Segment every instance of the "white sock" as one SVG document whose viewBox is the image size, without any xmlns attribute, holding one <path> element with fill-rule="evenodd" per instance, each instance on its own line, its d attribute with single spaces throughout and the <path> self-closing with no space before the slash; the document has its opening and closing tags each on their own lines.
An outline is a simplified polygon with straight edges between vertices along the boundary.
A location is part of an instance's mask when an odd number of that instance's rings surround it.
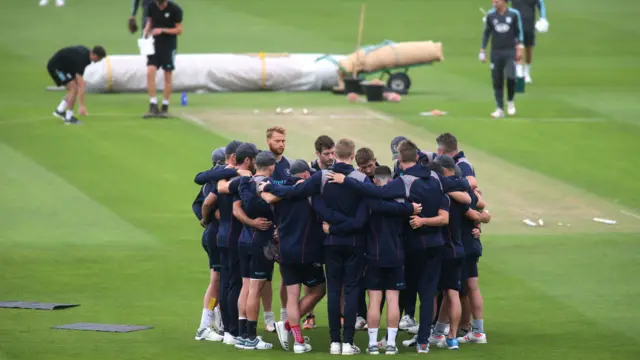
<svg viewBox="0 0 640 360">
<path fill-rule="evenodd" d="M 157 104 L 157 97 L 151 97 L 150 99 L 150 103 L 153 104 Z"/>
<path fill-rule="evenodd" d="M 287 308 L 281 308 L 280 311 L 280 321 L 282 321 L 284 322 L 288 320 Z"/>
<path fill-rule="evenodd" d="M 67 101 L 64 99 L 63 99 L 57 108 L 57 111 L 60 112 L 65 112 L 67 109 L 67 105 L 68 107 Z"/>
<path fill-rule="evenodd" d="M 200 329 L 209 327 L 212 325 L 213 315 L 213 311 L 206 308 L 204 308 L 202 312 L 200 327 Z"/>
<path fill-rule="evenodd" d="M 447 335 L 443 332 L 445 332 L 448 325 L 448 323 L 443 323 L 438 321 L 435 326 L 433 333 L 434 336 L 438 336 Z"/>
<path fill-rule="evenodd" d="M 66 120 L 70 120 L 73 116 L 73 110 L 66 110 L 65 118 Z"/>
<path fill-rule="evenodd" d="M 530 75 L 530 70 L 531 66 L 530 64 L 526 64 L 525 67 L 525 75 Z"/>
<path fill-rule="evenodd" d="M 169 103 L 169 100 L 163 99 L 162 103 L 163 105 L 167 105 L 168 107 Z"/>
<path fill-rule="evenodd" d="M 396 346 L 396 339 L 398 331 L 398 328 L 388 328 L 387 331 L 387 344 L 392 346 Z"/>
<path fill-rule="evenodd" d="M 378 328 L 370 328 L 368 329 L 369 335 L 369 346 L 378 345 Z"/>
<path fill-rule="evenodd" d="M 270 312 L 265 312 L 263 313 L 263 317 L 265 321 L 265 323 L 269 320 L 273 320 L 275 319 L 274 314 L 272 311 L 268 311 Z"/>
</svg>

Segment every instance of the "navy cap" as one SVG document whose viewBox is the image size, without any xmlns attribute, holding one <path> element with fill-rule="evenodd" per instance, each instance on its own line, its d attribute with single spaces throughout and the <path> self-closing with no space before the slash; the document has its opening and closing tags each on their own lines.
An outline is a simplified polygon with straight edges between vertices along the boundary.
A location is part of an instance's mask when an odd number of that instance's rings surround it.
<svg viewBox="0 0 640 360">
<path fill-rule="evenodd" d="M 247 158 L 254 158 L 258 155 L 259 151 L 255 145 L 251 143 L 242 143 L 236 150 L 236 158 L 238 162 L 242 162 Z"/>
<path fill-rule="evenodd" d="M 438 155 L 435 159 L 435 161 L 439 163 L 442 167 L 450 170 L 454 170 L 457 177 L 459 177 L 463 174 L 461 170 L 457 165 L 452 157 L 447 155 Z"/>
<path fill-rule="evenodd" d="M 277 160 L 275 154 L 269 151 L 262 151 L 257 154 L 256 159 L 256 164 L 257 166 L 266 167 L 271 166 L 276 164 Z"/>
<path fill-rule="evenodd" d="M 293 176 L 294 175 L 300 174 L 306 171 L 312 172 L 311 168 L 310 168 L 308 163 L 305 160 L 299 159 L 294 161 L 293 162 L 290 166 L 290 172 Z"/>
<path fill-rule="evenodd" d="M 230 155 L 235 154 L 238 148 L 241 144 L 244 144 L 241 142 L 236 140 L 232 140 L 225 148 L 225 153 L 227 156 Z"/>
<path fill-rule="evenodd" d="M 399 143 L 404 140 L 406 140 L 408 139 L 404 136 L 398 136 L 394 138 L 393 138 L 390 145 L 390 149 L 392 154 L 392 159 L 395 160 L 398 158 L 398 152 L 397 148 Z"/>
<path fill-rule="evenodd" d="M 212 153 L 212 161 L 214 165 L 218 164 L 219 163 L 224 163 L 226 158 L 225 149 L 224 147 L 222 147 L 215 149 Z"/>
</svg>

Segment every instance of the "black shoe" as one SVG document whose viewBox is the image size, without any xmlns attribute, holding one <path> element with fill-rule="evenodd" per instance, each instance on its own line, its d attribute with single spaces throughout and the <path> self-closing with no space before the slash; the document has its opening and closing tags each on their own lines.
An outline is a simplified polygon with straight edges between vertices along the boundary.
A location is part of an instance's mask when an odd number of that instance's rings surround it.
<svg viewBox="0 0 640 360">
<path fill-rule="evenodd" d="M 149 106 L 149 110 L 145 115 L 144 113 L 143 118 L 147 119 L 148 118 L 159 117 L 160 113 L 157 104 L 150 103 Z"/>
<path fill-rule="evenodd" d="M 160 112 L 159 116 L 164 118 L 168 118 L 168 104 L 163 104 Z"/>
<path fill-rule="evenodd" d="M 71 118 L 67 119 L 64 120 L 65 125 L 79 125 L 83 123 L 78 119 L 76 117 L 72 116 Z"/>
<path fill-rule="evenodd" d="M 56 108 L 52 114 L 54 116 L 64 121 L 65 119 L 65 111 L 59 112 Z"/>
</svg>

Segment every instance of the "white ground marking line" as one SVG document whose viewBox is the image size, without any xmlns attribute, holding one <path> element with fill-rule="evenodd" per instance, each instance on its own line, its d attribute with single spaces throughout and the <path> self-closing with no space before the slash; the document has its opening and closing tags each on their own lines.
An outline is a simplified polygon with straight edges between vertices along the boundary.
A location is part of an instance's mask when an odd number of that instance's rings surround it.
<svg viewBox="0 0 640 360">
<path fill-rule="evenodd" d="M 393 123 L 394 121 L 393 117 L 371 110 L 367 109 L 366 112 L 374 117 L 390 123 Z"/>
<path fill-rule="evenodd" d="M 635 218 L 638 219 L 640 219 L 640 215 L 624 210 L 620 210 L 621 213 Z"/>
<path fill-rule="evenodd" d="M 201 126 L 206 127 L 204 122 L 198 118 L 194 116 L 187 114 L 183 113 L 179 116 L 187 120 L 195 123 Z"/>
<path fill-rule="evenodd" d="M 609 120 L 602 118 L 534 118 L 512 117 L 499 118 L 481 117 L 449 116 L 432 116 L 427 118 L 431 119 L 435 119 L 440 118 L 446 119 L 460 120 L 481 121 L 501 121 L 520 122 L 543 123 L 584 123 L 605 122 Z"/>
</svg>

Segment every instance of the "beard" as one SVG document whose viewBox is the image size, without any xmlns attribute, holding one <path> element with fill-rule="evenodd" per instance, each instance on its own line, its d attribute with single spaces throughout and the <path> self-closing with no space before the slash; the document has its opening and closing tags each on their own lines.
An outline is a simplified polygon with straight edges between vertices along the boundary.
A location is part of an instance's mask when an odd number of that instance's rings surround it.
<svg viewBox="0 0 640 360">
<path fill-rule="evenodd" d="M 284 152 L 284 148 L 280 149 L 269 146 L 269 150 L 274 154 L 277 156 L 279 156 L 283 154 Z"/>
</svg>

